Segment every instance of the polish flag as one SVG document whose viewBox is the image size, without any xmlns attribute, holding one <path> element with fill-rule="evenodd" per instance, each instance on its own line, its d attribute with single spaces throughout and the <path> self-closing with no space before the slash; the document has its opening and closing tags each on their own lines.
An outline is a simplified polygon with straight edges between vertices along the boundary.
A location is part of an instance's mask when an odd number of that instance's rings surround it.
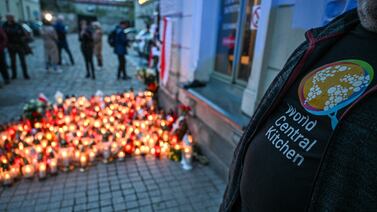
<svg viewBox="0 0 377 212">
<path fill-rule="evenodd" d="M 164 16 L 163 21 L 162 48 L 161 52 L 160 71 L 160 81 L 162 85 L 166 85 L 167 84 L 170 66 L 171 53 L 172 37 L 172 24 L 170 19 Z"/>
<path fill-rule="evenodd" d="M 40 102 L 47 103 L 49 102 L 48 98 L 42 93 L 40 93 L 38 97 L 38 99 Z"/>
</svg>

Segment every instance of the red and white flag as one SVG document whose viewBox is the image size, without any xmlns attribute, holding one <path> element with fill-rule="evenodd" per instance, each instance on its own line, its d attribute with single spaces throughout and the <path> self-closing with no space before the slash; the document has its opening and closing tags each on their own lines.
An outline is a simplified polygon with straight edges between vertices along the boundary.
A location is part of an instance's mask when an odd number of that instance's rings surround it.
<svg viewBox="0 0 377 212">
<path fill-rule="evenodd" d="M 49 102 L 48 98 L 42 93 L 40 93 L 38 97 L 38 99 L 40 102 L 47 103 Z"/>
<path fill-rule="evenodd" d="M 166 85 L 167 84 L 170 67 L 171 56 L 172 36 L 172 22 L 169 18 L 165 17 L 163 19 L 163 27 L 161 55 L 160 68 L 160 81 L 162 85 Z"/>
</svg>

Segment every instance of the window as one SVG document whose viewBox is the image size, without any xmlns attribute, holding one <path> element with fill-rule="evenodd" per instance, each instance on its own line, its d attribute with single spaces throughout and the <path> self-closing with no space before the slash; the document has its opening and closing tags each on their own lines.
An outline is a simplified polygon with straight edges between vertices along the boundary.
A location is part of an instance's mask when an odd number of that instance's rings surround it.
<svg viewBox="0 0 377 212">
<path fill-rule="evenodd" d="M 214 70 L 215 68 L 215 75 L 232 83 L 243 84 L 247 82 L 250 75 L 255 42 L 256 34 L 256 29 L 252 27 L 253 7 L 260 4 L 260 0 L 222 0 L 219 21 L 219 27 L 217 39 L 217 43 Z"/>
<path fill-rule="evenodd" d="M 238 18 L 239 14 L 239 0 L 222 0 L 221 6 L 221 10 L 219 21 L 220 24 L 218 32 L 217 45 L 215 64 L 215 71 L 221 74 L 231 77 L 232 75 L 232 69 L 234 58 L 234 51 L 236 38 Z"/>
<path fill-rule="evenodd" d="M 252 10 L 255 5 L 259 5 L 260 1 L 261 0 L 249 0 L 247 1 L 245 19 L 244 27 L 242 35 L 242 42 L 240 46 L 241 50 L 238 66 L 237 76 L 237 80 L 239 80 L 247 82 L 251 71 L 252 62 L 255 43 L 256 35 L 257 30 L 256 29 L 255 23 L 252 23 L 252 16 L 258 16 L 259 14 L 258 9 L 256 9 Z"/>
</svg>

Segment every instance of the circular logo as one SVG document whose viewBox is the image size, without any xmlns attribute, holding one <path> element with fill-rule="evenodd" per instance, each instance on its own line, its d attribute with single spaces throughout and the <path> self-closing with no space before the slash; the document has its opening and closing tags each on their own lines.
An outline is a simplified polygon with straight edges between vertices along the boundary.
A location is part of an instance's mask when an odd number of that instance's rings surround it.
<svg viewBox="0 0 377 212">
<path fill-rule="evenodd" d="M 344 60 L 322 66 L 314 70 L 304 77 L 299 86 L 298 94 L 301 105 L 305 108 L 305 110 L 314 115 L 328 115 L 331 120 L 333 130 L 338 122 L 336 115 L 339 110 L 349 105 L 362 95 L 373 80 L 374 74 L 373 68 L 366 62 L 359 60 Z"/>
</svg>

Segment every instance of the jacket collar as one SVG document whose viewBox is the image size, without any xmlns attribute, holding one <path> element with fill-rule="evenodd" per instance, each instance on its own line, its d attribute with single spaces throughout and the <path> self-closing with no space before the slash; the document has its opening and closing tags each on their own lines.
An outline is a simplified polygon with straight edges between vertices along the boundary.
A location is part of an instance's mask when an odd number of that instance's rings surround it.
<svg viewBox="0 0 377 212">
<path fill-rule="evenodd" d="M 328 24 L 325 26 L 311 29 L 305 34 L 311 33 L 315 40 L 321 40 L 326 38 L 335 34 L 342 34 L 347 32 L 353 29 L 360 21 L 358 16 L 357 9 L 353 9 L 336 18 L 333 20 Z"/>
</svg>

